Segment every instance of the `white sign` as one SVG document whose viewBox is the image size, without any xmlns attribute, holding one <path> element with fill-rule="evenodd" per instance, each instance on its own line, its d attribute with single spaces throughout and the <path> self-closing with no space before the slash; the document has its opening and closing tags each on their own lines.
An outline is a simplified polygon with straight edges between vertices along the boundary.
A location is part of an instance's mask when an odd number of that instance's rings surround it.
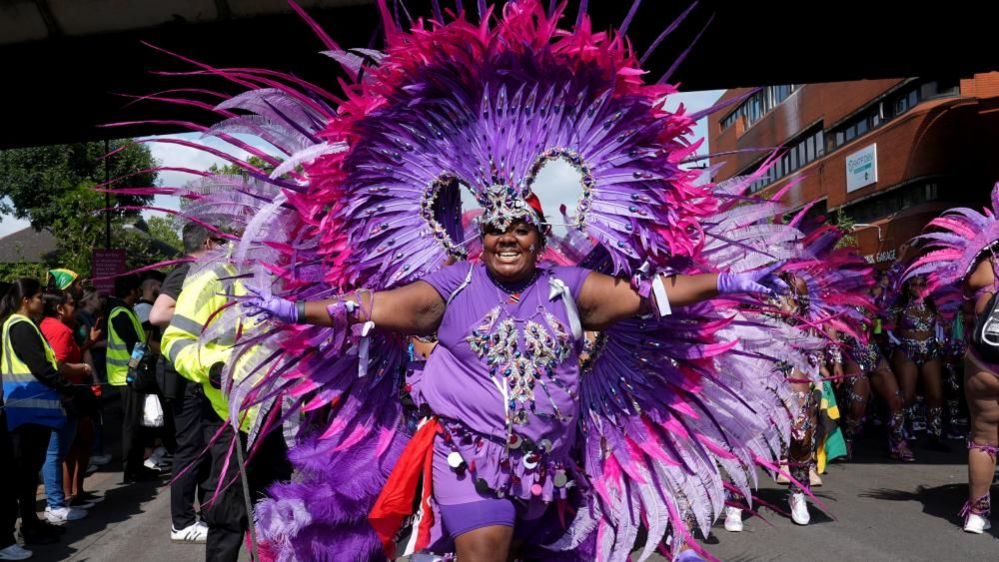
<svg viewBox="0 0 999 562">
<path fill-rule="evenodd" d="M 863 256 L 868 263 L 875 264 L 884 263 L 890 261 L 895 261 L 897 254 L 897 250 L 895 249 L 886 251 L 882 251 L 875 254 L 870 254 Z"/>
<path fill-rule="evenodd" d="M 877 156 L 876 143 L 865 148 L 846 157 L 846 175 L 847 193 L 852 192 L 864 187 L 878 182 L 877 165 Z"/>
</svg>

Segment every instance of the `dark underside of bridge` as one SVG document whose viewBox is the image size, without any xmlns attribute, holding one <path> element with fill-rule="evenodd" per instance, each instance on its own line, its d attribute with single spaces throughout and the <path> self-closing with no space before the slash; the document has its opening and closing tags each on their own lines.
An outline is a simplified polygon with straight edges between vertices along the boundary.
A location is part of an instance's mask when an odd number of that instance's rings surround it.
<svg viewBox="0 0 999 562">
<path fill-rule="evenodd" d="M 68 35 L 53 27 L 45 39 L 0 43 L 2 123 L 0 127 L 0 148 L 171 132 L 179 130 L 170 126 L 140 126 L 109 131 L 98 127 L 100 123 L 149 119 L 182 119 L 206 123 L 215 119 L 210 112 L 150 102 L 132 104 L 125 95 L 139 95 L 182 86 L 236 92 L 219 78 L 166 77 L 150 74 L 156 70 L 177 71 L 192 70 L 191 66 L 141 44 L 142 40 L 219 67 L 261 67 L 290 72 L 335 90 L 336 64 L 318 53 L 324 47 L 296 15 L 285 12 L 244 17 L 228 16 L 224 7 L 212 21 L 192 23 L 179 16 L 174 21 L 127 31 Z M 652 80 L 662 75 L 703 30 L 703 34 L 673 76 L 685 91 L 784 83 L 801 83 L 911 76 L 959 77 L 999 69 L 999 42 L 994 40 L 995 20 L 980 11 L 985 2 L 930 3 L 858 1 L 818 2 L 772 0 L 767 2 L 702 0 L 646 64 Z M 375 5 L 364 5 L 309 10 L 343 47 L 380 46 Z M 686 1 L 644 0 L 628 33 L 638 53 L 643 52 L 677 15 L 691 5 Z M 596 29 L 619 25 L 631 4 L 630 0 L 590 0 L 590 9 Z M 428 2 L 409 1 L 405 5 L 414 15 L 432 13 Z M 124 3 L 141 12 L 145 1 Z M 475 0 L 464 0 L 465 7 L 474 14 Z M 567 20 L 575 17 L 575 4 L 569 7 Z M 226 0 L 215 0 L 215 5 L 225 6 Z"/>
</svg>

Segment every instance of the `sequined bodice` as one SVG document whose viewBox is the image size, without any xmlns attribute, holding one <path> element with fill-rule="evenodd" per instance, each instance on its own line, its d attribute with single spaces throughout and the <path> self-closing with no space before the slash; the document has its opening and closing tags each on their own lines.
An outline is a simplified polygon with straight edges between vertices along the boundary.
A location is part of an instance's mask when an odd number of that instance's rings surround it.
<svg viewBox="0 0 999 562">
<path fill-rule="evenodd" d="M 926 305 L 924 301 L 912 301 L 902 311 L 900 315 L 899 327 L 901 331 L 920 332 L 931 332 L 934 327 L 934 318 L 932 312 Z"/>
</svg>

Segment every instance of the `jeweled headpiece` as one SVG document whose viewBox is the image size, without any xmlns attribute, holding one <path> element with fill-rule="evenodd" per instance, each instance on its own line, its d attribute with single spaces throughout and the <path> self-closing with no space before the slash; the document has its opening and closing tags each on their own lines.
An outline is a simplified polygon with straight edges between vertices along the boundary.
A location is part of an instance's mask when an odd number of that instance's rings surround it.
<svg viewBox="0 0 999 562">
<path fill-rule="evenodd" d="M 483 209 L 483 213 L 480 220 L 482 225 L 488 225 L 504 231 L 510 227 L 515 221 L 522 220 L 540 228 L 543 224 L 543 211 L 539 200 L 535 193 L 528 191 L 525 196 L 514 187 L 500 184 L 496 184 L 487 188 L 479 202 Z"/>
</svg>

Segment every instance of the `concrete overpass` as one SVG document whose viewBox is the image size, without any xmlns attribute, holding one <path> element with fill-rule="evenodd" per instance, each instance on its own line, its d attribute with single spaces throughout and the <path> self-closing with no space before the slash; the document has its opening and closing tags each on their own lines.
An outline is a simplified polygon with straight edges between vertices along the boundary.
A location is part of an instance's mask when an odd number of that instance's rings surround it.
<svg viewBox="0 0 999 562">
<path fill-rule="evenodd" d="M 168 79 L 148 74 L 150 70 L 185 70 L 189 68 L 140 44 L 143 40 L 218 66 L 258 66 L 282 70 L 333 87 L 336 67 L 329 59 L 316 53 L 323 47 L 282 0 L 0 0 L 0 124 L 0 148 L 99 139 L 107 133 L 95 125 L 118 120 L 191 118 L 203 122 L 209 114 L 151 103 L 126 106 L 129 100 L 114 94 L 145 94 L 169 88 L 203 85 L 192 79 Z M 999 68 L 999 44 L 993 40 L 994 21 L 981 12 L 981 3 L 952 1 L 928 9 L 911 2 L 846 0 L 821 3 L 781 0 L 762 2 L 701 0 L 680 30 L 663 45 L 647 65 L 658 77 L 706 25 L 702 38 L 674 77 L 687 90 L 716 89 L 750 85 L 817 82 L 908 76 L 964 76 Z M 376 10 L 372 0 L 299 0 L 344 47 L 378 45 Z M 686 0 L 644 0 L 628 34 L 642 51 L 690 3 Z M 631 4 L 630 0 L 589 0 L 597 28 L 619 24 Z M 164 128 L 140 127 L 116 131 L 116 137 L 171 132 Z M 410 13 L 430 15 L 429 0 L 406 1 Z M 464 0 L 465 8 L 474 12 L 475 0 Z M 215 88 L 222 86 L 217 79 L 207 84 Z M 440 0 L 446 8 L 454 0 Z"/>
</svg>

